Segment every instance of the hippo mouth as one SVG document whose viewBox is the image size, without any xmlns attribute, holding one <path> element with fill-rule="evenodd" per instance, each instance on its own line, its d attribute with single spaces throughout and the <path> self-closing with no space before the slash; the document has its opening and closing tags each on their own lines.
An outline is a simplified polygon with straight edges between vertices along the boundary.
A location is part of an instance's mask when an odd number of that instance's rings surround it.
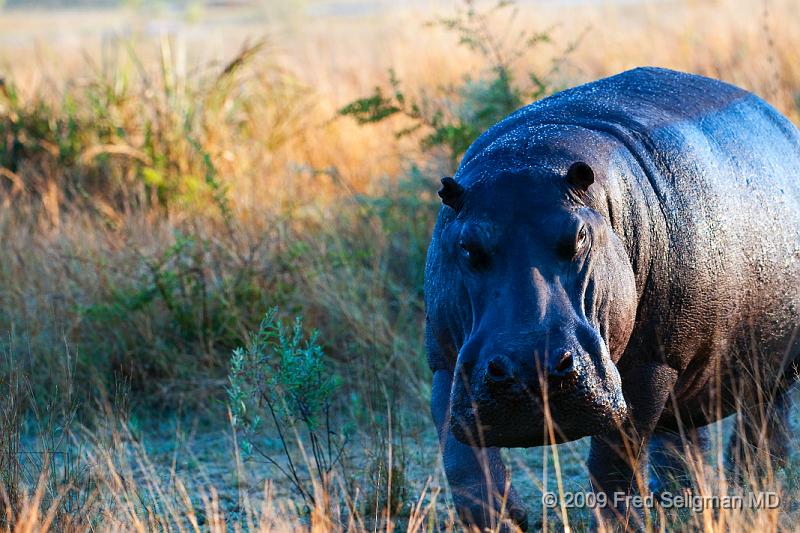
<svg viewBox="0 0 800 533">
<path fill-rule="evenodd" d="M 619 375 L 614 367 L 611 377 L 608 372 L 601 373 L 604 379 L 600 379 L 594 365 L 586 364 L 576 376 L 570 379 L 546 384 L 544 393 L 541 386 L 521 389 L 517 387 L 502 391 L 488 390 L 479 379 L 472 384 L 464 380 L 454 380 L 451 396 L 450 430 L 458 441 L 476 447 L 530 447 L 567 442 L 589 436 L 605 434 L 618 430 L 628 417 L 628 409 L 622 393 Z"/>
<path fill-rule="evenodd" d="M 507 401 L 495 401 L 465 406 L 454 404 L 450 421 L 451 430 L 456 439 L 471 446 L 480 447 L 531 447 L 568 442 L 589 436 L 611 433 L 619 428 L 627 416 L 626 404 L 616 405 L 604 402 L 598 402 L 568 394 L 548 397 L 547 410 L 540 398 L 531 397 L 526 399 L 519 398 Z"/>
</svg>

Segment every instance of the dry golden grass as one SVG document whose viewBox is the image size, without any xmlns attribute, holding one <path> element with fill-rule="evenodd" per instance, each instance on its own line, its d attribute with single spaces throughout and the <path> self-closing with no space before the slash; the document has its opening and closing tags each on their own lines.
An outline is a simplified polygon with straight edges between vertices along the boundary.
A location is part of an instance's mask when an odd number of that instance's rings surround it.
<svg viewBox="0 0 800 533">
<path fill-rule="evenodd" d="M 73 363 L 52 355 L 65 340 L 78 345 L 78 369 L 87 374 L 125 371 L 124 364 L 147 353 L 147 366 L 130 373 L 143 388 L 156 375 L 163 402 L 220 391 L 220 360 L 226 361 L 229 339 L 243 337 L 266 307 L 275 302 L 302 309 L 309 322 L 322 330 L 324 343 L 336 359 L 358 369 L 352 386 L 365 395 L 381 392 L 373 376 L 392 368 L 407 395 L 407 409 L 422 412 L 427 389 L 421 342 L 420 262 L 432 219 L 435 181 L 448 163 L 419 149 L 418 137 L 396 138 L 393 121 L 363 127 L 335 114 L 342 105 L 387 85 L 391 66 L 409 93 L 445 98 L 444 88 L 486 69 L 485 61 L 462 47 L 451 33 L 423 23 L 452 12 L 452 3 L 418 3 L 356 15 L 307 16 L 290 5 L 265 3 L 229 11 L 209 8 L 191 23 L 181 15 L 144 11 L 12 11 L 0 13 L 0 76 L 15 86 L 23 103 L 45 102 L 59 113 L 66 93 L 78 98 L 78 116 L 88 107 L 92 87 L 119 96 L 110 107 L 111 121 L 125 126 L 126 135 L 81 145 L 74 169 L 58 165 L 58 146 L 46 145 L 14 171 L 0 168 L 0 327 L 24 338 L 27 369 L 51 369 L 36 385 L 44 390 L 61 384 Z M 569 86 L 642 65 L 662 66 L 720 78 L 756 92 L 796 122 L 800 122 L 800 11 L 795 0 L 677 0 L 660 2 L 570 4 L 522 2 L 513 28 L 551 29 L 553 44 L 543 44 L 514 62 L 515 75 L 544 70 L 575 40 L 578 44 L 554 79 Z M 146 450 L 115 434 L 112 440 L 88 446 L 84 460 L 91 465 L 91 485 L 83 488 L 85 513 L 62 517 L 61 497 L 34 486 L 17 511 L 13 531 L 38 531 L 58 526 L 76 531 L 372 530 L 370 517 L 354 515 L 345 502 L 360 497 L 342 485 L 308 516 L 268 492 L 243 503 L 236 518 L 221 508 L 213 484 L 199 485 L 164 466 L 150 462 Z M 238 292 L 221 289 L 216 309 L 236 312 L 215 335 L 187 343 L 169 337 L 174 312 L 163 303 L 153 312 L 117 316 L 100 305 L 130 290 L 179 242 L 175 232 L 192 235 L 207 248 L 186 252 L 201 265 L 203 286 L 224 287 L 237 272 L 255 273 L 243 304 L 228 302 Z M 137 179 L 137 165 L 156 166 L 146 146 L 145 116 L 161 127 L 159 150 L 169 155 L 170 172 L 183 179 L 173 202 L 165 209 Z M 363 207 L 361 195 L 392 198 L 392 187 L 413 162 L 422 166 L 431 185 L 418 195 L 432 208 L 385 216 Z M 793 526 L 775 511 L 700 513 L 680 524 L 685 530 L 738 531 Z M 413 511 L 404 520 L 408 531 L 428 530 L 432 520 L 450 530 L 459 529 L 443 504 L 439 475 L 412 497 Z M 248 38 L 251 44 L 264 37 L 266 45 L 229 81 L 219 82 L 219 74 Z M 231 218 L 222 217 L 212 187 L 202 182 L 204 154 L 210 158 L 230 206 Z M 95 192 L 83 196 L 74 184 L 92 181 L 93 162 L 105 158 L 114 182 L 95 184 Z M 701 492 L 714 494 L 725 490 L 713 468 L 701 464 L 694 469 Z M 751 480 L 753 488 L 782 492 L 786 478 Z M 190 108 L 197 139 L 187 140 L 182 123 Z M 542 475 L 529 473 L 532 487 L 542 487 Z M 86 308 L 111 315 L 98 323 Z M 576 469 L 582 458 L 568 457 L 565 463 Z M 439 472 L 432 449 L 429 470 Z M 383 523 L 373 530 L 390 531 L 394 525 Z M 0 117 L 10 113 L 0 98 Z"/>
</svg>

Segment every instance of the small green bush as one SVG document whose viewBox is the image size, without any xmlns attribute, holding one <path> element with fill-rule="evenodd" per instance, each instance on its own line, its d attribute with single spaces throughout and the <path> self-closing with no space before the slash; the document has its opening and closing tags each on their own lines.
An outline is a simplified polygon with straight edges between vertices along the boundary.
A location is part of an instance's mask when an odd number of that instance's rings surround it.
<svg viewBox="0 0 800 533">
<path fill-rule="evenodd" d="M 287 477 L 310 509 L 317 501 L 317 494 L 327 494 L 332 472 L 341 462 L 346 436 L 334 431 L 331 420 L 338 420 L 334 415 L 334 395 L 339 385 L 338 381 L 327 367 L 322 349 L 318 343 L 318 334 L 315 330 L 308 335 L 303 331 L 302 318 L 298 316 L 289 328 L 278 318 L 278 308 L 272 308 L 266 315 L 256 333 L 252 335 L 246 347 L 236 349 L 231 356 L 228 395 L 234 426 L 242 431 L 242 449 L 246 455 L 257 453 L 269 461 Z M 258 434 L 265 418 L 271 420 L 280 440 L 283 461 L 276 459 L 272 453 L 258 443 Z M 295 437 L 299 450 L 294 446 L 292 437 Z M 323 492 L 314 489 L 316 484 Z"/>
</svg>

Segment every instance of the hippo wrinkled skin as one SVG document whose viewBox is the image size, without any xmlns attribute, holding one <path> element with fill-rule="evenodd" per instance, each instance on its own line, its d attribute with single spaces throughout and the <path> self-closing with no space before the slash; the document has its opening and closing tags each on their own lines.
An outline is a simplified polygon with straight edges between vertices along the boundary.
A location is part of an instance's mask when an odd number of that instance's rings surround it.
<svg viewBox="0 0 800 533">
<path fill-rule="evenodd" d="M 693 443 L 702 443 L 702 426 L 736 412 L 741 423 L 729 447 L 732 463 L 744 446 L 767 448 L 780 461 L 786 442 L 787 387 L 794 381 L 800 341 L 800 131 L 759 97 L 717 80 L 656 68 L 640 68 L 556 94 L 519 110 L 488 130 L 468 149 L 454 178 L 443 178 L 440 193 L 443 203 L 429 248 L 425 275 L 426 347 L 433 375 L 432 412 L 439 434 L 444 466 L 458 513 L 465 523 L 481 527 L 493 524 L 508 482 L 498 447 L 532 447 L 592 436 L 588 467 L 593 489 L 607 493 L 639 491 L 648 472 L 647 447 L 653 460 L 669 456 L 652 448 L 670 443 L 679 430 Z M 526 529 L 527 511 L 510 485 L 504 514 Z M 768 438 L 758 430 L 765 420 Z M 617 507 L 615 515 L 635 512 Z"/>
</svg>

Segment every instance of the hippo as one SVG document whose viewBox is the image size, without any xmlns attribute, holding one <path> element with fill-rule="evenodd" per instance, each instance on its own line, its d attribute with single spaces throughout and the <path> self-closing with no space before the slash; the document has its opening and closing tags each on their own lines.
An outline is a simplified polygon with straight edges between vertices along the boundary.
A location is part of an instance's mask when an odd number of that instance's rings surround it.
<svg viewBox="0 0 800 533">
<path fill-rule="evenodd" d="M 658 68 L 639 68 L 555 94 L 516 111 L 484 133 L 468 148 L 454 176 L 441 179 L 442 204 L 429 246 L 425 270 L 426 350 L 432 377 L 431 410 L 438 433 L 444 468 L 460 520 L 479 529 L 495 524 L 500 515 L 526 530 L 527 513 L 498 452 L 501 447 L 533 447 L 591 437 L 587 471 L 595 494 L 641 494 L 650 490 L 645 481 L 678 433 L 686 445 L 702 446 L 704 426 L 736 412 L 739 422 L 728 449 L 731 464 L 737 464 L 737 450 L 764 449 L 779 461 L 786 454 L 788 390 L 796 377 L 800 337 L 800 131 L 764 100 L 740 88 L 710 78 Z M 610 507 L 617 517 L 637 514 L 623 504 Z"/>
</svg>

